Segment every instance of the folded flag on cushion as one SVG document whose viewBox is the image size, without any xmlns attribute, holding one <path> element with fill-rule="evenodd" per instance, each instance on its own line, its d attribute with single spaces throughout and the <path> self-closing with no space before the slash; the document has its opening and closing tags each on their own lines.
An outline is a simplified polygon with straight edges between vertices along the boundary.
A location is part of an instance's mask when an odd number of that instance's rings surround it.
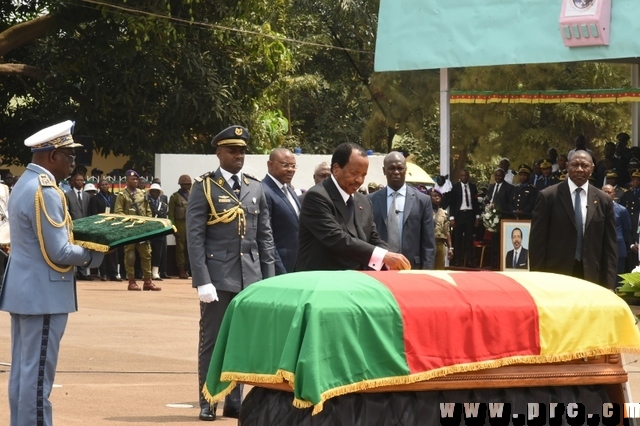
<svg viewBox="0 0 640 426">
<path fill-rule="evenodd" d="M 147 240 L 151 238 L 172 233 L 176 230 L 169 219 L 152 218 L 148 217 L 116 214 L 100 214 L 73 220 L 73 228 L 74 243 L 89 249 L 101 252 L 106 252 L 117 247 Z"/>
<path fill-rule="evenodd" d="M 215 347 L 203 392 L 211 404 L 223 399 L 239 381 L 264 384 L 288 382 L 293 389 L 293 404 L 299 408 L 313 407 L 314 414 L 322 410 L 323 402 L 335 396 L 383 386 L 405 385 L 453 374 L 514 364 L 535 364 L 565 361 L 600 355 L 628 352 L 640 353 L 640 334 L 628 305 L 611 291 L 597 285 L 568 276 L 537 272 L 462 272 L 408 271 L 398 272 L 316 271 L 285 274 L 256 283 L 237 295 L 227 309 Z"/>
</svg>

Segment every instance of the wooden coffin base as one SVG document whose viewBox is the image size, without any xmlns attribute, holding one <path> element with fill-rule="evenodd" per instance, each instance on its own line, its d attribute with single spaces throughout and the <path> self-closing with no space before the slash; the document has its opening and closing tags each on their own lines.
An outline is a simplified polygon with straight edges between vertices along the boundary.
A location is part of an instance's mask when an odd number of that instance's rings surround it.
<svg viewBox="0 0 640 426">
<path fill-rule="evenodd" d="M 472 389 L 560 386 L 604 385 L 612 402 L 617 403 L 622 408 L 625 401 L 623 390 L 623 384 L 627 382 L 628 376 L 622 365 L 621 356 L 616 354 L 600 356 L 565 362 L 542 364 L 525 364 L 513 365 L 465 373 L 459 373 L 411 384 L 379 387 L 360 391 L 366 393 Z M 243 382 L 249 385 L 283 391 L 294 392 L 288 382 L 274 384 Z"/>
</svg>

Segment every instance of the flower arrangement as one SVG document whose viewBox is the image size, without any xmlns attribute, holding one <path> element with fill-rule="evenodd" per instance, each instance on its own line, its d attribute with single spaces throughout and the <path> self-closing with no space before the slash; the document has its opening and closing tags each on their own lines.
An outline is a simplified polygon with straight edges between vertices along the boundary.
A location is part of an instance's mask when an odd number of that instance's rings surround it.
<svg viewBox="0 0 640 426">
<path fill-rule="evenodd" d="M 499 227 L 502 214 L 501 210 L 497 207 L 492 204 L 487 204 L 482 215 L 481 215 L 484 227 L 487 231 L 492 232 L 497 232 Z"/>
<path fill-rule="evenodd" d="M 619 274 L 619 277 L 622 278 L 620 283 L 622 285 L 616 288 L 616 292 L 620 295 L 624 295 L 633 294 L 634 297 L 640 297 L 640 266 L 638 266 L 633 269 L 631 273 Z"/>
</svg>

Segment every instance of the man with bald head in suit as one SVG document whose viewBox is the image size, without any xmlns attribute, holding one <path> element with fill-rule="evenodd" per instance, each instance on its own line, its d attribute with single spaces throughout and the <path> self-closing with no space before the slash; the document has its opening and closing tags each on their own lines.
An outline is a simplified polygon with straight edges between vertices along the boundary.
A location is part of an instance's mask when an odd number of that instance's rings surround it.
<svg viewBox="0 0 640 426">
<path fill-rule="evenodd" d="M 568 179 L 558 184 L 545 188 L 539 193 L 533 213 L 530 237 L 530 270 L 559 273 L 585 279 L 609 288 L 616 282 L 617 260 L 617 242 L 613 202 L 609 196 L 589 183 L 589 178 L 594 168 L 592 156 L 585 150 L 577 150 L 569 156 L 568 168 Z"/>
</svg>

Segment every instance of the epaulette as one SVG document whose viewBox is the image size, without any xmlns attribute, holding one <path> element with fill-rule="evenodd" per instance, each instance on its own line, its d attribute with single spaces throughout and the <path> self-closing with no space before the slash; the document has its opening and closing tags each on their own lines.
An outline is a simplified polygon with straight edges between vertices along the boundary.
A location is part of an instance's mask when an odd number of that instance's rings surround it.
<svg viewBox="0 0 640 426">
<path fill-rule="evenodd" d="M 213 174 L 215 172 L 211 172 L 211 171 L 193 179 L 197 182 L 201 182 L 205 179 Z"/>
<path fill-rule="evenodd" d="M 618 187 L 615 189 L 622 189 L 623 192 L 625 192 L 629 191 L 629 189 L 622 187 Z"/>
<path fill-rule="evenodd" d="M 245 176 L 258 182 L 261 182 L 261 179 L 259 179 L 249 174 L 243 173 L 243 176 Z"/>
<path fill-rule="evenodd" d="M 48 175 L 43 173 L 39 175 L 39 180 L 40 186 L 47 187 L 51 187 L 56 186 L 56 184 Z"/>
</svg>

